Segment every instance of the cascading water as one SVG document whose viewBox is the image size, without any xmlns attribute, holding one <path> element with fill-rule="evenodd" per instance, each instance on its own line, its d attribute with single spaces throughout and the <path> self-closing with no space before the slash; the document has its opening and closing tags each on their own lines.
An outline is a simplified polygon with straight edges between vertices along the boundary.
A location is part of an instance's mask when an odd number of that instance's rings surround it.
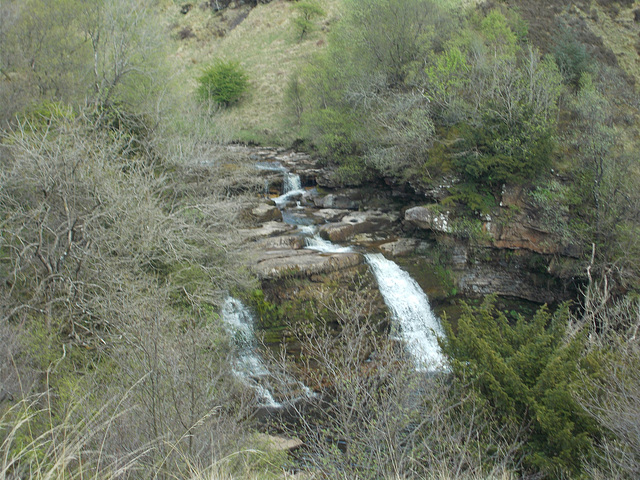
<svg viewBox="0 0 640 480">
<path fill-rule="evenodd" d="M 352 247 L 336 245 L 329 241 L 322 238 L 317 232 L 316 226 L 312 225 L 298 225 L 298 229 L 305 237 L 305 247 L 306 249 L 318 251 L 324 253 L 345 253 L 354 251 Z"/>
<path fill-rule="evenodd" d="M 446 369 L 446 362 L 437 342 L 437 336 L 443 336 L 441 325 L 432 311 L 426 295 L 415 280 L 395 263 L 387 259 L 381 254 L 366 254 L 365 257 L 377 281 L 381 293 L 397 324 L 397 329 L 400 337 L 406 344 L 408 350 L 418 365 L 419 369 L 430 371 Z"/>
<path fill-rule="evenodd" d="M 305 190 L 302 188 L 300 176 L 284 170 L 283 193 L 281 196 L 273 199 L 277 206 L 281 209 L 286 205 L 286 203 L 297 196 L 298 197 L 304 194 Z"/>
<path fill-rule="evenodd" d="M 256 352 L 256 345 L 254 329 L 254 318 L 249 309 L 240 301 L 232 297 L 227 297 L 222 310 L 222 318 L 232 336 L 239 353 L 238 357 L 234 364 L 233 372 L 244 382 L 254 388 L 260 397 L 262 405 L 273 409 L 278 409 L 296 402 L 304 397 L 311 398 L 315 395 L 310 388 L 286 374 L 282 374 L 276 378 L 270 371 Z M 275 400 L 273 390 L 279 391 L 288 399 L 284 404 Z"/>
<path fill-rule="evenodd" d="M 365 254 L 365 258 L 378 284 L 382 296 L 391 313 L 398 336 L 406 343 L 407 349 L 415 361 L 419 369 L 429 371 L 441 371 L 447 369 L 446 361 L 437 342 L 437 337 L 444 335 L 439 321 L 432 311 L 427 297 L 415 280 L 395 263 L 380 254 Z M 318 235 L 314 226 L 304 224 L 284 209 L 291 198 L 303 193 L 299 176 L 291 173 L 279 164 L 276 169 L 284 173 L 284 194 L 275 199 L 276 204 L 283 212 L 283 221 L 298 225 L 298 229 L 306 238 L 306 248 L 325 253 L 345 253 L 354 251 L 352 247 L 336 245 Z"/>
<path fill-rule="evenodd" d="M 284 180 L 284 193 L 295 191 L 302 191 L 301 179 L 299 175 L 290 172 L 286 172 Z"/>
<path fill-rule="evenodd" d="M 255 388 L 261 399 L 264 406 L 275 408 L 279 408 L 283 405 L 275 400 L 268 386 L 268 381 L 270 373 L 262 360 L 256 353 L 255 337 L 253 327 L 253 318 L 250 311 L 237 299 L 228 296 L 222 310 L 222 317 L 238 349 L 239 356 L 234 363 L 234 373 L 246 383 Z"/>
</svg>

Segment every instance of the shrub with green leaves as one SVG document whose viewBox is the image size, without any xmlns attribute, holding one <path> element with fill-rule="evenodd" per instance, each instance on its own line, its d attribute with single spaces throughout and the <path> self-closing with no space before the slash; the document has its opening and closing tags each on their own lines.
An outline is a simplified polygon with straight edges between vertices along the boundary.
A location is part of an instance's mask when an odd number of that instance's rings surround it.
<svg viewBox="0 0 640 480">
<path fill-rule="evenodd" d="M 584 342 L 581 337 L 566 341 L 569 311 L 566 305 L 552 315 L 544 305 L 529 322 L 519 315 L 515 322 L 508 319 L 505 313 L 496 308 L 496 297 L 490 296 L 478 308 L 466 307 L 454 330 L 451 323 L 445 322 L 446 338 L 443 342 L 443 348 L 450 360 L 454 376 L 470 384 L 471 392 L 479 395 L 493 411 L 495 418 L 506 429 L 512 427 L 522 445 L 516 455 L 521 456 L 523 473 L 542 474 L 542 478 L 567 478 L 581 474 L 582 460 L 590 455 L 593 440 L 599 436 L 598 428 L 572 396 L 579 366 L 587 360 L 581 357 Z"/>
<path fill-rule="evenodd" d="M 575 33 L 569 31 L 565 31 L 559 36 L 553 49 L 553 54 L 558 67 L 564 78 L 565 83 L 572 86 L 578 90 L 580 87 L 580 80 L 583 74 L 593 71 L 593 61 L 585 45 L 579 42 L 575 37 Z"/>
<path fill-rule="evenodd" d="M 316 2 L 309 0 L 304 0 L 294 4 L 292 8 L 297 11 L 298 16 L 293 19 L 294 24 L 299 35 L 299 40 L 303 39 L 305 35 L 314 30 L 315 26 L 313 22 L 314 18 L 324 15 L 324 11 Z"/>
<path fill-rule="evenodd" d="M 246 90 L 248 86 L 248 76 L 237 62 L 219 60 L 206 69 L 198 79 L 199 86 L 197 92 L 198 96 L 203 102 L 212 101 L 222 106 L 226 107 L 237 102 Z"/>
</svg>

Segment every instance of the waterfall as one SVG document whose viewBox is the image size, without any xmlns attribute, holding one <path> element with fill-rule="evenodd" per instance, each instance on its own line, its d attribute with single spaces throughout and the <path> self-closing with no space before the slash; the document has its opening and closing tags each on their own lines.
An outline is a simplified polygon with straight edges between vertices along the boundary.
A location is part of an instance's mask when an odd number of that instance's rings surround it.
<svg viewBox="0 0 640 480">
<path fill-rule="evenodd" d="M 446 361 L 437 342 L 437 337 L 443 335 L 441 325 L 431 309 L 427 297 L 415 280 L 397 265 L 380 254 L 365 254 L 365 258 L 378 284 L 380 292 L 392 316 L 395 331 L 421 370 L 433 371 L 447 369 Z M 287 203 L 306 192 L 302 189 L 300 176 L 290 172 L 280 164 L 269 166 L 259 164 L 259 168 L 283 172 L 283 194 L 273 200 L 283 212 L 283 219 L 286 223 L 297 225 L 300 232 L 305 236 L 306 248 L 325 253 L 345 253 L 354 251 L 352 247 L 336 245 L 320 237 L 317 233 L 315 226 L 306 224 L 294 215 L 285 211 Z"/>
<path fill-rule="evenodd" d="M 302 187 L 300 176 L 284 170 L 283 195 L 273 199 L 277 206 L 282 210 L 288 201 L 289 201 L 295 197 L 299 197 L 306 192 Z"/>
<path fill-rule="evenodd" d="M 299 175 L 290 172 L 286 172 L 284 178 L 284 182 L 283 193 L 285 194 L 294 191 L 302 191 L 301 179 Z"/>
<path fill-rule="evenodd" d="M 222 310 L 222 318 L 238 349 L 239 356 L 234 363 L 233 371 L 242 381 L 251 386 L 258 392 L 264 406 L 275 408 L 279 408 L 283 405 L 276 401 L 268 386 L 268 381 L 270 374 L 269 370 L 261 359 L 256 353 L 255 336 L 253 328 L 253 317 L 250 311 L 237 299 L 228 296 Z"/>
<path fill-rule="evenodd" d="M 308 387 L 287 374 L 281 374 L 278 378 L 274 377 L 256 351 L 256 345 L 254 329 L 254 317 L 247 307 L 240 301 L 232 297 L 227 297 L 222 310 L 222 318 L 238 349 L 239 356 L 234 363 L 233 372 L 245 383 L 255 389 L 261 399 L 261 404 L 266 407 L 277 409 L 290 405 L 305 397 L 310 398 L 315 396 L 314 392 Z M 285 404 L 275 401 L 273 392 L 275 388 L 288 398 Z"/>
<path fill-rule="evenodd" d="M 329 241 L 324 239 L 317 234 L 312 236 L 305 239 L 307 249 L 319 251 L 325 253 L 340 253 L 353 252 L 353 249 L 350 247 L 345 247 L 334 244 Z"/>
<path fill-rule="evenodd" d="M 384 300 L 391 312 L 399 336 L 405 343 L 409 352 L 418 364 L 418 368 L 433 371 L 446 368 L 446 362 L 435 337 L 443 335 L 441 325 L 431 309 L 426 295 L 414 279 L 405 271 L 392 261 L 388 260 L 381 254 L 366 254 L 365 257 L 378 283 L 379 288 Z"/>
</svg>

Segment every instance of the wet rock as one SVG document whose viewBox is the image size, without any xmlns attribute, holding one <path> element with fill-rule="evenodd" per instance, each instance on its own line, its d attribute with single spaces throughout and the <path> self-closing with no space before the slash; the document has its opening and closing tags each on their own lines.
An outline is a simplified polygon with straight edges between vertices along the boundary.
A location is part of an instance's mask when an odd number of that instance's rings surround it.
<svg viewBox="0 0 640 480">
<path fill-rule="evenodd" d="M 330 194 L 323 197 L 318 197 L 314 199 L 315 206 L 319 208 L 339 209 L 358 210 L 360 203 L 344 195 Z"/>
<path fill-rule="evenodd" d="M 323 208 L 313 212 L 313 216 L 317 218 L 323 222 L 337 222 L 341 220 L 351 212 L 351 211 L 342 209 Z"/>
<path fill-rule="evenodd" d="M 275 159 L 285 166 L 288 170 L 293 171 L 300 176 L 303 186 L 315 185 L 315 179 L 321 170 L 317 168 L 315 160 L 307 154 L 289 151 L 281 153 L 275 156 Z"/>
<path fill-rule="evenodd" d="M 398 240 L 380 245 L 380 250 L 384 253 L 394 257 L 403 256 L 407 256 L 415 253 L 419 249 L 424 249 L 424 242 L 418 239 L 410 238 L 400 238 Z"/>
<path fill-rule="evenodd" d="M 397 217 L 393 214 L 376 211 L 369 211 L 365 212 L 355 212 L 343 217 L 341 221 L 337 223 L 327 224 L 320 227 L 319 232 L 320 236 L 333 242 L 341 243 L 346 241 L 357 234 L 370 233 L 378 233 L 378 232 L 391 229 Z"/>
</svg>

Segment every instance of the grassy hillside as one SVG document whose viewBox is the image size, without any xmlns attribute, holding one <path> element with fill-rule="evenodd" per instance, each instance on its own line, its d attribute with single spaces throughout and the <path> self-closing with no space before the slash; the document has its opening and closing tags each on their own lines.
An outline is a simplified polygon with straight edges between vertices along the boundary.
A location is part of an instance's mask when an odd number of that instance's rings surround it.
<svg viewBox="0 0 640 480">
<path fill-rule="evenodd" d="M 217 13 L 206 4 L 194 5 L 184 14 L 183 2 L 166 3 L 163 7 L 166 25 L 173 41 L 172 61 L 180 96 L 187 97 L 192 95 L 196 87 L 196 78 L 205 67 L 217 59 L 238 61 L 250 77 L 250 90 L 236 107 L 214 114 L 215 133 L 223 139 L 266 144 L 290 145 L 296 138 L 296 132 L 285 96 L 286 87 L 293 73 L 308 61 L 309 57 L 327 45 L 327 35 L 340 17 L 341 0 L 321 0 L 317 1 L 326 14 L 316 20 L 317 29 L 300 42 L 293 20 L 297 14 L 293 8 L 295 1 L 276 0 L 254 7 L 233 4 Z M 640 22 L 635 18 L 640 2 L 576 1 L 567 3 L 550 0 L 511 0 L 507 2 L 529 25 L 529 35 L 533 43 L 546 52 L 556 43 L 559 32 L 569 30 L 579 41 L 588 45 L 590 53 L 601 63 L 623 69 L 631 86 L 640 83 L 640 65 L 639 44 Z M 448 5 L 453 8 L 475 4 L 490 6 L 491 2 L 480 2 L 476 0 L 447 0 Z M 635 116 L 635 110 L 628 112 Z"/>
<path fill-rule="evenodd" d="M 248 72 L 250 86 L 249 90 L 240 103 L 232 108 L 215 114 L 213 119 L 217 133 L 228 139 L 265 144 L 290 144 L 295 138 L 295 133 L 290 125 L 284 93 L 291 74 L 305 62 L 309 56 L 326 45 L 326 38 L 331 26 L 339 17 L 340 0 L 322 0 L 318 2 L 326 14 L 316 21 L 317 29 L 300 41 L 292 21 L 296 14 L 292 8 L 293 2 L 276 0 L 268 4 L 260 4 L 254 8 L 244 5 L 239 7 L 231 6 L 219 12 L 195 7 L 185 14 L 180 13 L 180 7 L 177 3 L 166 9 L 167 23 L 174 39 L 175 51 L 172 55 L 182 96 L 194 95 L 196 80 L 203 68 L 217 59 L 237 61 Z M 181 38 L 191 32 L 187 38 Z"/>
</svg>

